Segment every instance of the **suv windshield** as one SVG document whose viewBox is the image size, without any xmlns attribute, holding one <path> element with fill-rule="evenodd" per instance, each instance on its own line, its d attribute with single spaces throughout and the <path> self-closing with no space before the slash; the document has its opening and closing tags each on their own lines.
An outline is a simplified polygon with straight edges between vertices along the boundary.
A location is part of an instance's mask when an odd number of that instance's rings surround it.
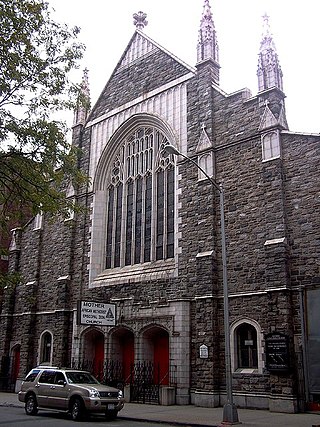
<svg viewBox="0 0 320 427">
<path fill-rule="evenodd" d="M 82 384 L 99 384 L 97 380 L 90 374 L 85 372 L 67 372 L 65 373 L 69 382 L 69 383 Z"/>
<path fill-rule="evenodd" d="M 33 382 L 37 376 L 40 371 L 40 369 L 35 369 L 31 371 L 24 380 L 26 382 Z"/>
</svg>

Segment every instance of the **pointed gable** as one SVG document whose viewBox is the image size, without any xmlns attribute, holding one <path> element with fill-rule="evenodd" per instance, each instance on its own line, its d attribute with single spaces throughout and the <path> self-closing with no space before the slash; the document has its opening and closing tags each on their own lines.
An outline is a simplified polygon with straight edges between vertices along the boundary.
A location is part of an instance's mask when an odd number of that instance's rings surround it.
<svg viewBox="0 0 320 427">
<path fill-rule="evenodd" d="M 271 110 L 268 104 L 268 102 L 266 102 L 265 108 L 260 122 L 259 129 L 261 131 L 271 127 L 280 126 L 285 129 L 286 127 L 287 129 L 287 124 L 285 116 L 284 108 L 283 104 L 281 105 L 279 113 L 277 118 L 275 115 Z"/>
<path fill-rule="evenodd" d="M 118 65 L 119 70 L 130 65 L 137 60 L 153 52 L 158 49 L 153 43 L 142 34 L 140 32 L 136 31 L 134 35 L 123 56 Z"/>
<path fill-rule="evenodd" d="M 278 122 L 276 118 L 272 112 L 271 111 L 267 103 L 266 104 L 262 118 L 260 123 L 259 130 L 262 130 L 271 127 L 276 126 Z"/>
<path fill-rule="evenodd" d="M 212 148 L 212 144 L 208 135 L 205 129 L 205 127 L 206 126 L 202 125 L 202 129 L 200 137 L 198 142 L 197 149 L 196 151 L 199 152 L 203 151 L 207 149 Z"/>
<path fill-rule="evenodd" d="M 142 31 L 136 30 L 122 56 L 93 109 L 90 118 L 91 121 L 110 111 L 129 103 L 142 96 L 147 96 L 148 93 L 174 81 L 196 71 L 143 33 Z"/>
</svg>

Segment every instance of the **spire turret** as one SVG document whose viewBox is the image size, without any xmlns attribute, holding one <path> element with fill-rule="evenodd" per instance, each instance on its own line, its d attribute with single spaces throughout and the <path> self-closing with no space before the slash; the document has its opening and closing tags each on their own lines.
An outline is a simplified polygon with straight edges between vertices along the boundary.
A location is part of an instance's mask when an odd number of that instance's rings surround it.
<svg viewBox="0 0 320 427">
<path fill-rule="evenodd" d="M 203 8 L 203 12 L 200 25 L 198 45 L 197 48 L 197 63 L 207 60 L 211 59 L 217 63 L 219 62 L 219 52 L 215 28 L 210 5 L 209 0 L 205 0 Z"/>
<path fill-rule="evenodd" d="M 81 124 L 84 125 L 85 122 L 88 116 L 90 109 L 90 93 L 88 75 L 88 69 L 84 69 L 83 74 L 82 82 L 81 82 L 79 95 L 78 97 L 77 106 L 74 113 L 74 126 Z"/>
<path fill-rule="evenodd" d="M 258 91 L 260 92 L 273 87 L 276 87 L 282 91 L 283 91 L 282 73 L 277 54 L 274 41 L 270 29 L 269 20 L 269 16 L 266 14 L 264 14 L 263 19 L 263 29 L 262 40 L 260 46 L 258 61 L 258 69 L 257 73 L 258 79 Z"/>
<path fill-rule="evenodd" d="M 210 5 L 209 0 L 205 0 L 204 3 L 202 16 L 200 24 L 199 36 L 197 48 L 197 64 L 196 64 L 198 71 L 205 75 L 209 77 L 210 81 L 218 85 L 219 83 L 219 71 L 220 67 L 219 62 L 219 58 L 217 38 Z"/>
</svg>

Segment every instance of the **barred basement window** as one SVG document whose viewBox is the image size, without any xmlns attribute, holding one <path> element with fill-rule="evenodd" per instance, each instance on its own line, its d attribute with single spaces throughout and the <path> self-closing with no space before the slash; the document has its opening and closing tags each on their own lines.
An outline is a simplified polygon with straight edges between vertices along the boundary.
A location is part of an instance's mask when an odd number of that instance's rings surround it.
<svg viewBox="0 0 320 427">
<path fill-rule="evenodd" d="M 107 209 L 106 268 L 108 269 L 170 258 L 174 256 L 174 166 L 172 156 L 162 156 L 162 148 L 169 141 L 157 128 L 149 127 L 141 127 L 130 133 L 121 141 L 107 179 Z"/>
</svg>

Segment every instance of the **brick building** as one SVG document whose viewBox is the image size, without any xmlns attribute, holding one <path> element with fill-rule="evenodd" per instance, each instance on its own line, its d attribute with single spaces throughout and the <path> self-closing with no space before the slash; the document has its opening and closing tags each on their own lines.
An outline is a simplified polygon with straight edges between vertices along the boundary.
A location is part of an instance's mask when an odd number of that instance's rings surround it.
<svg viewBox="0 0 320 427">
<path fill-rule="evenodd" d="M 200 25 L 196 67 L 187 65 L 148 37 L 144 32 L 145 14 L 135 14 L 136 30 L 94 107 L 88 112 L 79 107 L 75 115 L 72 142 L 84 151 L 79 167 L 91 176 L 89 187 L 68 190 L 68 195 L 87 208 L 83 214 L 71 215 L 68 220 L 52 223 L 40 215 L 13 233 L 10 268 L 22 274 L 22 284 L 7 292 L 1 315 L 0 355 L 11 362 L 2 376 L 15 368 L 18 383 L 30 367 L 42 363 L 57 365 L 87 366 L 98 375 L 123 384 L 128 398 L 139 400 L 136 386 L 143 371 L 149 373 L 150 396 L 155 393 L 162 403 L 193 404 L 204 406 L 222 405 L 226 396 L 223 298 L 219 194 L 194 162 L 218 183 L 223 182 L 225 194 L 225 215 L 230 316 L 231 365 L 235 403 L 240 406 L 292 412 L 304 409 L 306 403 L 316 405 L 320 396 L 320 364 L 317 355 L 320 349 L 320 317 L 317 305 L 320 299 L 320 201 L 318 168 L 320 156 L 320 135 L 290 132 L 287 123 L 280 65 L 266 15 L 258 62 L 258 93 L 253 95 L 246 89 L 229 94 L 219 87 L 218 43 L 209 1 L 205 0 Z M 162 149 L 167 143 L 176 147 L 184 156 L 167 155 Z M 89 95 L 88 77 L 84 74 L 83 91 Z"/>
</svg>

